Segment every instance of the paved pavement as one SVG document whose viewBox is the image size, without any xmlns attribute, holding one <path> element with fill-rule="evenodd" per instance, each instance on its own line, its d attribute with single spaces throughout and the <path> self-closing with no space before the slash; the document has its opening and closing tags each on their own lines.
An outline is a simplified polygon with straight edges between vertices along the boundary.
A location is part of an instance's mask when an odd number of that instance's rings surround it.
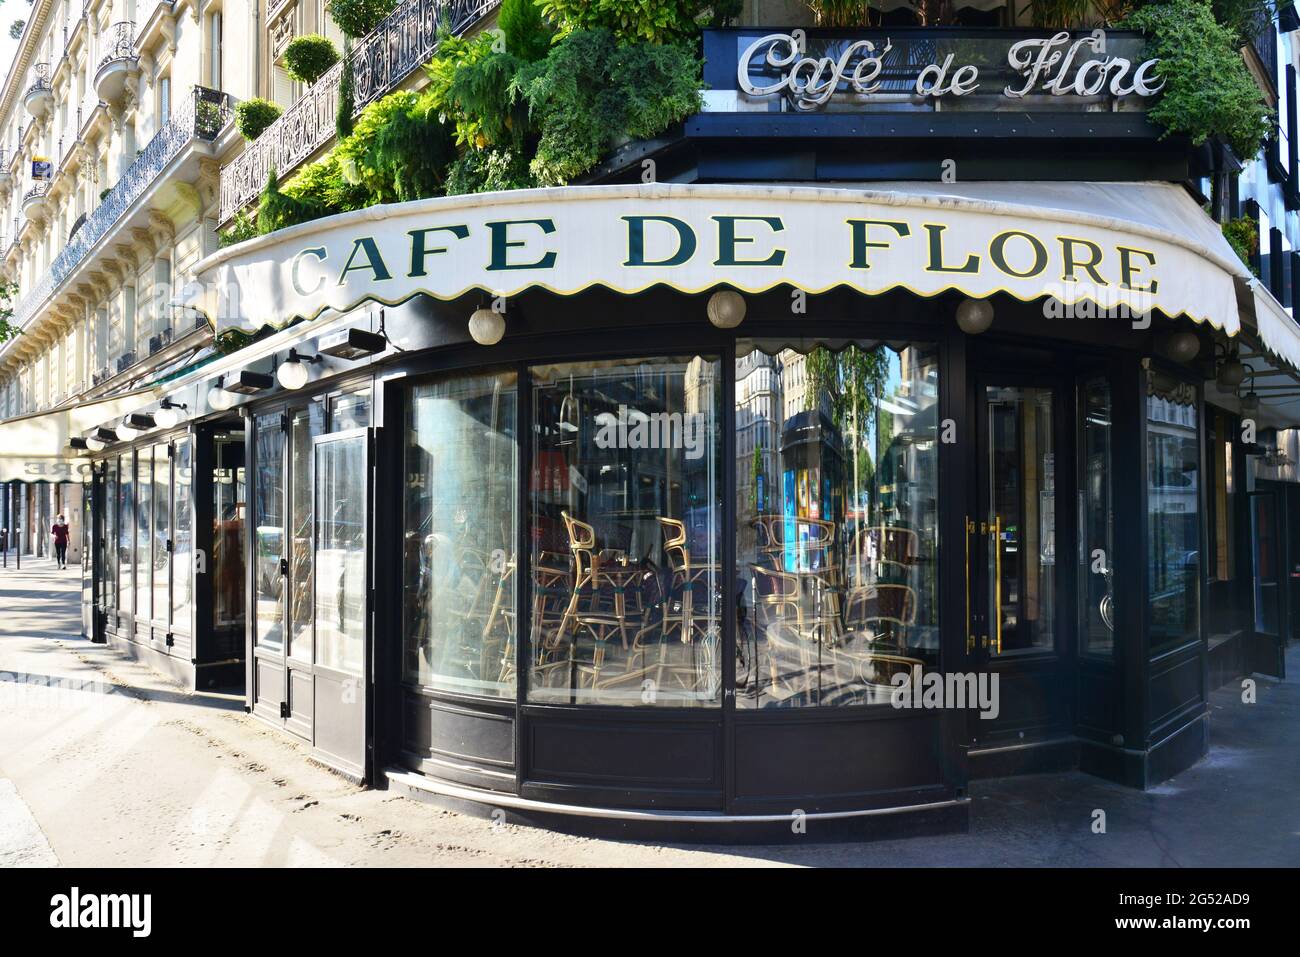
<svg viewBox="0 0 1300 957">
<path fill-rule="evenodd" d="M 243 714 L 240 698 L 188 692 L 108 649 L 80 639 L 78 571 L 57 572 L 47 561 L 30 560 L 21 571 L 0 569 L 0 865 L 312 866 L 317 865 L 647 866 L 786 865 L 912 866 L 1300 865 L 1300 684 L 1258 679 L 1258 704 L 1242 704 L 1237 686 L 1213 694 L 1210 755 L 1201 763 L 1155 791 L 1137 792 L 1079 773 L 1036 775 L 974 784 L 970 834 L 877 843 L 764 847 L 664 847 L 578 838 L 471 818 L 381 791 L 358 789 L 309 761 L 301 747 Z M 1093 810 L 1106 811 L 1107 833 L 1094 834 Z M 1292 676 L 1300 675 L 1300 646 L 1288 656 Z M 67 679 L 58 687 L 37 685 L 49 677 Z"/>
</svg>

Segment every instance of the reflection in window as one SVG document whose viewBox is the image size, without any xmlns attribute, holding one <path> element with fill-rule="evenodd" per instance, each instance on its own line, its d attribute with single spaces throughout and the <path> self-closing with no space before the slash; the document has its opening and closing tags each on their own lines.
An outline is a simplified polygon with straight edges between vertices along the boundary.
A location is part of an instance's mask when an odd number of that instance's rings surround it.
<svg viewBox="0 0 1300 957">
<path fill-rule="evenodd" d="M 138 618 L 145 619 L 150 618 L 152 606 L 151 573 L 154 566 L 153 556 L 154 550 L 151 529 L 153 516 L 152 447 L 144 447 L 137 452 L 136 498 L 136 543 L 135 558 L 136 600 L 135 613 Z"/>
<path fill-rule="evenodd" d="M 314 596 L 317 663 L 327 668 L 359 676 L 363 671 L 367 604 L 366 536 L 367 438 L 360 436 L 317 445 L 315 453 L 314 470 L 316 485 L 316 550 L 314 568 Z"/>
<path fill-rule="evenodd" d="M 170 516 L 170 506 L 171 463 L 168 445 L 154 445 L 153 449 L 154 465 L 153 479 L 154 525 L 152 540 L 152 560 L 153 594 L 152 617 L 161 623 L 168 623 L 170 608 L 169 581 L 170 577 L 168 543 L 171 537 Z"/>
<path fill-rule="evenodd" d="M 449 691 L 507 697 L 515 695 L 515 565 L 517 465 L 516 460 L 516 376 L 510 372 L 444 380 L 414 388 L 407 414 L 405 480 L 404 592 L 405 680 L 426 687 Z"/>
<path fill-rule="evenodd" d="M 289 596 L 290 656 L 303 661 L 312 660 L 313 570 L 313 496 L 312 474 L 313 462 L 313 438 L 322 433 L 324 426 L 324 410 L 321 401 L 312 401 L 306 409 L 295 410 L 291 415 L 290 434 L 291 501 L 289 506 L 291 523 Z"/>
<path fill-rule="evenodd" d="M 739 577 L 736 688 L 741 708 L 887 702 L 895 675 L 937 662 L 939 643 L 937 601 L 937 351 L 913 344 L 898 350 L 882 344 L 826 343 L 795 350 L 778 343 L 740 343 L 736 363 L 737 568 Z"/>
<path fill-rule="evenodd" d="M 1078 576 L 1080 595 L 1080 646 L 1083 654 L 1110 657 L 1114 648 L 1114 565 L 1116 558 L 1113 541 L 1114 530 L 1111 477 L 1112 434 L 1112 416 L 1109 383 L 1104 377 L 1084 381 L 1080 391 L 1080 459 L 1079 526 L 1081 534 L 1078 562 Z"/>
<path fill-rule="evenodd" d="M 1199 466 L 1197 396 L 1195 388 L 1159 371 L 1148 372 L 1147 407 L 1148 508 L 1149 522 L 1148 586 L 1151 650 L 1156 652 L 1196 638 L 1199 634 L 1199 543 L 1198 484 Z"/>
<path fill-rule="evenodd" d="M 133 453 L 127 453 L 119 457 L 119 477 L 117 554 L 119 611 L 130 614 L 134 606 L 134 578 L 133 574 L 136 528 L 134 490 L 135 465 Z"/>
<path fill-rule="evenodd" d="M 720 376 L 718 361 L 697 356 L 562 364 L 533 368 L 534 452 L 530 478 L 531 567 L 530 700 L 652 706 L 715 706 L 721 699 L 721 542 Z"/>
<path fill-rule="evenodd" d="M 283 579 L 281 561 L 284 556 L 284 460 L 285 436 L 279 412 L 258 416 L 256 420 L 256 480 L 254 484 L 254 594 L 256 625 L 256 641 L 259 646 L 279 650 L 283 645 L 284 609 L 282 599 Z"/>
<path fill-rule="evenodd" d="M 246 480 L 244 435 L 240 432 L 229 433 L 220 432 L 214 438 L 213 493 L 213 553 L 211 565 L 213 577 L 213 624 L 216 629 L 243 628 L 245 621 L 245 556 Z"/>
<path fill-rule="evenodd" d="M 103 607 L 110 608 L 116 606 L 117 582 L 119 555 L 117 546 L 120 497 L 118 475 L 118 462 L 116 457 L 107 463 L 104 498 L 105 505 L 103 535 L 101 546 L 105 564 L 102 581 Z"/>
<path fill-rule="evenodd" d="M 174 496 L 172 572 L 172 627 L 188 632 L 190 628 L 190 620 L 194 572 L 192 498 L 192 443 L 188 438 L 176 442 L 174 465 Z"/>
<path fill-rule="evenodd" d="M 330 400 L 330 432 L 346 431 L 357 428 L 368 427 L 370 423 L 370 389 L 366 389 L 334 396 Z"/>
</svg>

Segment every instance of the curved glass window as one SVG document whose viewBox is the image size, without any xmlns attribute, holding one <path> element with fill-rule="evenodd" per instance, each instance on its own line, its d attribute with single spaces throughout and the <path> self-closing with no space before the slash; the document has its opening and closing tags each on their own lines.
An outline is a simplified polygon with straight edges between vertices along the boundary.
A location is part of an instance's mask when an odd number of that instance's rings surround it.
<svg viewBox="0 0 1300 957">
<path fill-rule="evenodd" d="M 528 699 L 532 701 L 640 706 L 713 706 L 721 702 L 722 492 L 720 364 L 716 358 L 684 356 L 568 363 L 533 367 L 533 455 L 529 485 L 531 557 Z"/>
<path fill-rule="evenodd" d="M 1196 388 L 1163 372 L 1149 371 L 1147 392 L 1148 570 L 1149 629 L 1152 653 L 1165 650 L 1196 638 L 1200 631 L 1199 610 L 1200 571 L 1198 402 Z"/>
<path fill-rule="evenodd" d="M 187 438 L 176 441 L 175 449 L 174 472 L 175 479 L 174 492 L 172 575 L 172 626 L 182 631 L 189 632 L 195 562 L 194 557 L 192 498 L 193 476 L 191 441 Z"/>
<path fill-rule="evenodd" d="M 796 344 L 741 341 L 737 347 L 736 373 L 737 563 L 737 703 L 746 708 L 886 703 L 895 686 L 938 662 L 938 491 L 937 478 L 938 352 L 933 345 L 816 341 Z"/>
<path fill-rule="evenodd" d="M 404 481 L 405 511 L 403 554 L 404 678 L 411 683 L 440 690 L 503 697 L 515 696 L 515 602 L 517 463 L 516 422 L 517 384 L 513 372 L 453 378 L 415 387 L 407 411 Z"/>
</svg>

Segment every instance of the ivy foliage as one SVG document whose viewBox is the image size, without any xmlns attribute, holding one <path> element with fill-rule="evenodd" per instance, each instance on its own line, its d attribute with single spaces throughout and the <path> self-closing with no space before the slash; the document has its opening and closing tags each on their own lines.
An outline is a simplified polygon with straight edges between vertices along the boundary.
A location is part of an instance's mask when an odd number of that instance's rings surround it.
<svg viewBox="0 0 1300 957">
<path fill-rule="evenodd" d="M 1258 251 L 1259 235 L 1259 223 L 1250 216 L 1243 216 L 1238 218 L 1224 222 L 1221 227 L 1224 237 L 1245 265 L 1250 266 L 1253 258 Z"/>
<path fill-rule="evenodd" d="M 502 0 L 498 17 L 498 24 L 505 38 L 505 51 L 522 60 L 535 61 L 545 57 L 555 36 L 556 28 L 543 14 L 540 4 L 535 0 Z"/>
<path fill-rule="evenodd" d="M 1227 143 L 1244 162 L 1255 158 L 1273 125 L 1273 116 L 1240 53 L 1241 39 L 1233 29 L 1218 22 L 1209 0 L 1168 0 L 1139 8 L 1127 16 L 1118 26 L 1143 32 L 1147 38 L 1146 55 L 1161 60 L 1159 71 L 1166 83 L 1161 94 L 1148 116 L 1169 134 L 1184 134 L 1197 146 L 1214 135 Z"/>
<path fill-rule="evenodd" d="M 333 42 L 324 36 L 315 33 L 296 37 L 288 43 L 283 52 L 284 64 L 287 72 L 292 78 L 308 84 L 313 84 L 339 61 L 340 55 Z"/>
<path fill-rule="evenodd" d="M 327 9 L 332 19 L 346 35 L 354 39 L 358 39 L 372 32 L 395 8 L 397 0 L 328 0 Z"/>
<path fill-rule="evenodd" d="M 619 45 L 608 28 L 572 31 L 557 42 L 547 59 L 526 66 L 515 78 L 513 87 L 528 107 L 530 119 L 541 132 L 530 169 L 540 184 L 561 185 L 589 171 L 624 137 L 647 138 L 700 109 L 701 63 L 686 47 L 640 43 Z"/>
<path fill-rule="evenodd" d="M 260 98 L 252 98 L 237 104 L 235 111 L 236 126 L 241 135 L 250 142 L 257 139 L 265 129 L 277 120 L 283 111 L 279 104 Z"/>
<path fill-rule="evenodd" d="M 6 342 L 19 334 L 20 330 L 13 322 L 13 307 L 18 298 L 19 288 L 17 283 L 8 281 L 0 281 L 0 343 Z"/>
<path fill-rule="evenodd" d="M 538 0 L 546 17 L 558 26 L 562 34 L 578 31 L 609 30 L 619 42 L 645 41 L 655 43 L 671 43 L 693 38 L 698 29 L 698 23 L 713 6 L 706 0 Z"/>
</svg>

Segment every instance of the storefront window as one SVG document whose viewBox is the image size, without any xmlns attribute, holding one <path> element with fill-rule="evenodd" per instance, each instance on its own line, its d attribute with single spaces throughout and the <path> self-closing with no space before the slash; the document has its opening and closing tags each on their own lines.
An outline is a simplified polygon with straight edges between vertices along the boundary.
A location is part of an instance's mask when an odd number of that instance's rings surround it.
<svg viewBox="0 0 1300 957">
<path fill-rule="evenodd" d="M 213 624 L 216 629 L 243 627 L 245 622 L 245 559 L 246 479 L 244 434 L 222 432 L 214 436 L 213 497 L 213 553 L 211 562 L 213 578 Z"/>
<path fill-rule="evenodd" d="M 1194 639 L 1199 635 L 1200 546 L 1199 541 L 1199 467 L 1197 389 L 1162 372 L 1148 372 L 1147 407 L 1147 462 L 1149 533 L 1148 586 L 1151 651 L 1155 653 Z"/>
<path fill-rule="evenodd" d="M 117 459 L 107 462 L 104 497 L 104 519 L 102 552 L 104 557 L 105 567 L 103 571 L 103 607 L 108 608 L 116 606 L 118 566 L 119 557 L 117 548 L 118 538 L 117 528 L 120 496 Z"/>
<path fill-rule="evenodd" d="M 168 445 L 156 445 L 152 448 L 154 461 L 153 480 L 154 524 L 151 550 L 152 554 L 153 598 L 152 610 L 153 618 L 162 623 L 168 623 L 170 607 L 169 584 L 170 570 L 167 544 L 171 536 L 170 513 L 171 464 Z"/>
<path fill-rule="evenodd" d="M 333 396 L 330 400 L 330 432 L 346 431 L 357 428 L 368 427 L 370 423 L 370 389 Z"/>
<path fill-rule="evenodd" d="M 281 563 L 284 554 L 284 462 L 285 434 L 281 426 L 281 413 L 275 412 L 256 417 L 256 477 L 254 485 L 254 594 L 257 643 L 260 647 L 277 650 L 282 649 L 284 638 L 283 578 Z"/>
<path fill-rule="evenodd" d="M 154 564 L 151 528 L 153 519 L 153 470 L 152 447 L 144 447 L 137 452 L 136 493 L 137 497 L 136 514 L 136 538 L 135 561 L 136 600 L 135 613 L 138 619 L 151 618 L 152 606 L 151 574 Z"/>
<path fill-rule="evenodd" d="M 515 696 L 515 605 L 517 460 L 516 429 L 517 382 L 512 372 L 454 378 L 414 388 L 406 423 L 404 574 L 404 671 L 407 682 L 440 690 L 505 697 Z"/>
<path fill-rule="evenodd" d="M 533 701 L 655 706 L 715 706 L 721 699 L 722 568 L 721 563 L 722 490 L 720 365 L 716 359 L 689 356 L 560 364 L 533 368 L 533 459 L 530 472 L 531 610 L 529 699 Z"/>
<path fill-rule="evenodd" d="M 937 598 L 938 503 L 937 498 L 937 435 L 938 359 L 935 347 L 873 343 L 809 343 L 798 349 L 782 343 L 742 342 L 737 348 L 736 415 L 738 625 L 736 675 L 738 706 L 745 708 L 864 704 L 888 701 L 896 675 L 937 664 L 939 645 Z"/>
<path fill-rule="evenodd" d="M 362 436 L 321 444 L 315 448 L 316 516 L 316 539 L 314 605 L 317 663 L 323 667 L 356 675 L 363 673 L 367 609 L 366 520 L 367 442 Z"/>
<path fill-rule="evenodd" d="M 194 568 L 192 498 L 192 445 L 189 439 L 176 441 L 174 464 L 174 492 L 172 574 L 172 627 L 188 632 L 190 628 L 190 621 Z"/>
<path fill-rule="evenodd" d="M 117 538 L 119 611 L 125 614 L 130 613 L 134 607 L 134 558 L 136 530 L 135 507 L 135 475 L 134 454 L 128 453 L 119 457 L 118 534 Z"/>
<path fill-rule="evenodd" d="M 291 466 L 290 515 L 291 519 L 290 616 L 290 656 L 308 662 L 313 656 L 312 634 L 313 614 L 313 523 L 314 519 L 312 474 L 313 438 L 322 433 L 324 426 L 324 410 L 321 402 L 313 401 L 308 407 L 293 412 L 290 426 Z"/>
<path fill-rule="evenodd" d="M 1079 526 L 1081 535 L 1078 562 L 1078 577 L 1080 596 L 1080 651 L 1086 655 L 1110 657 L 1114 649 L 1114 568 L 1115 564 L 1111 466 L 1112 446 L 1112 413 L 1109 383 L 1104 377 L 1084 381 L 1080 390 L 1080 457 Z"/>
</svg>

